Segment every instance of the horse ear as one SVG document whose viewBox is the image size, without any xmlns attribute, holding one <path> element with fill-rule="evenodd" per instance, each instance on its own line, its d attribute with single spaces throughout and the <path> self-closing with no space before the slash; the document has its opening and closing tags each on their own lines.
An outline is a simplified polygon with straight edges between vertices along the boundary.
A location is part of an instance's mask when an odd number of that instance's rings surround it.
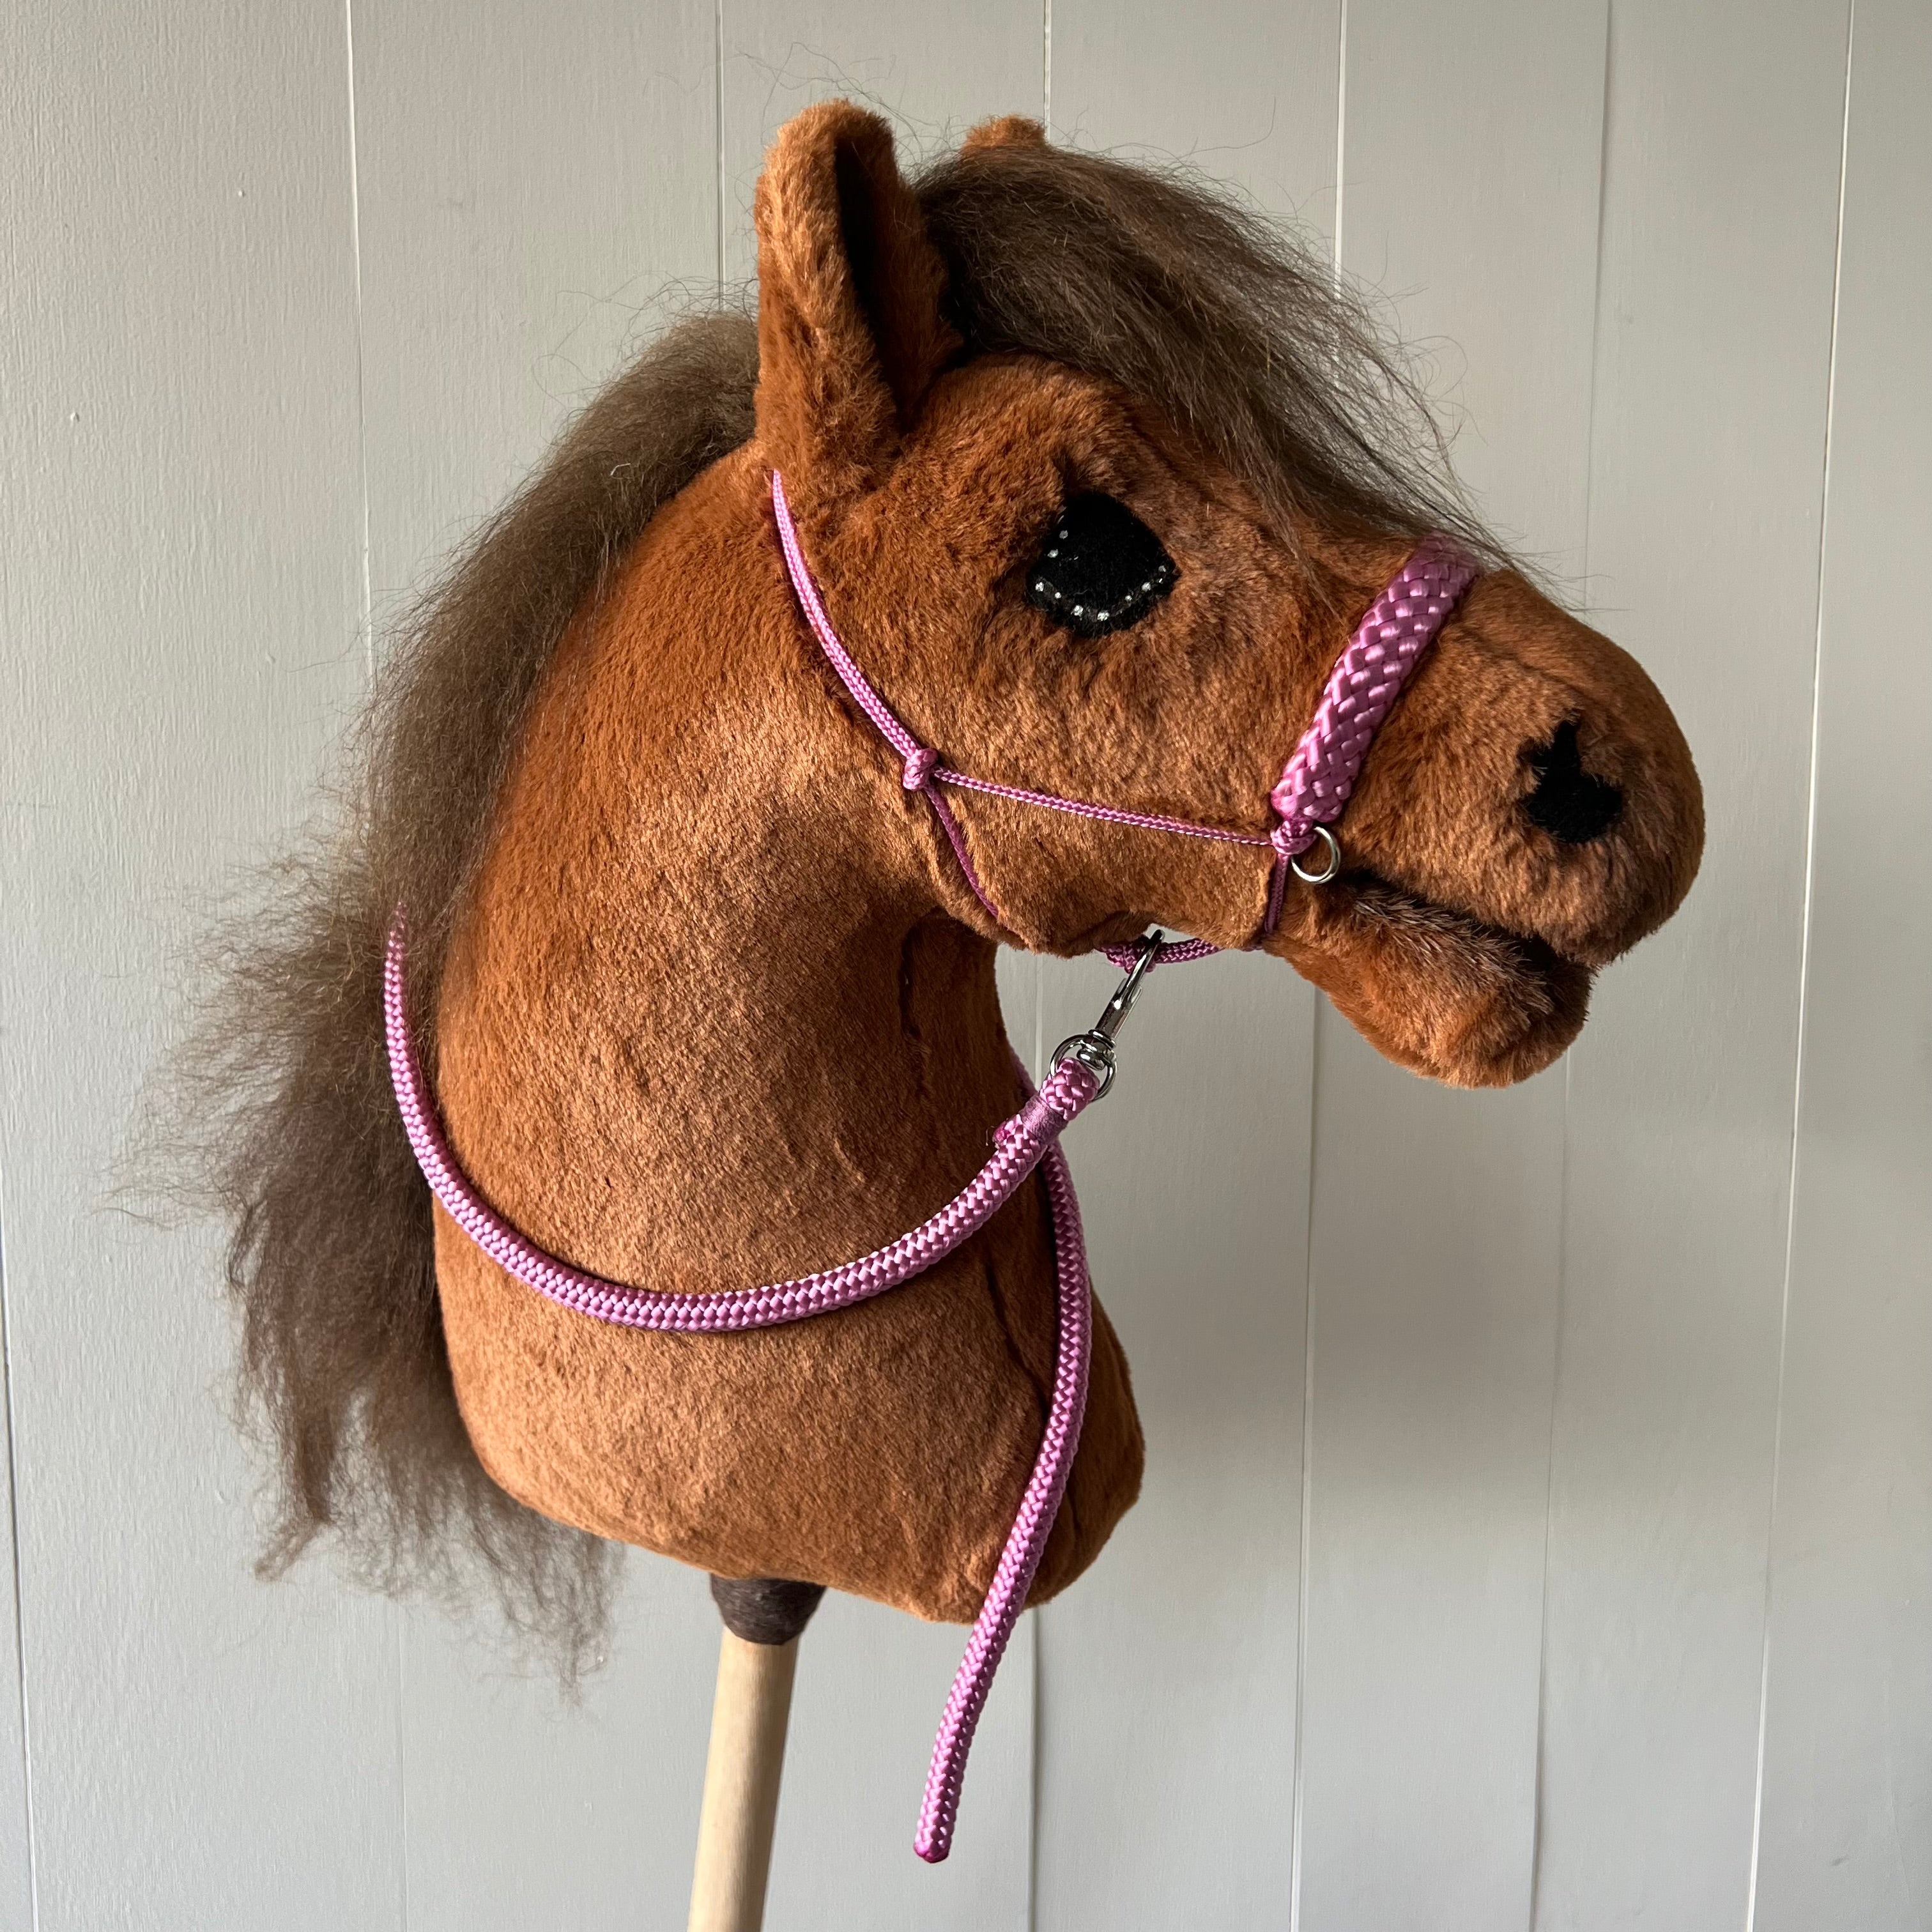
<svg viewBox="0 0 1932 1932">
<path fill-rule="evenodd" d="M 1048 145 L 1045 128 L 1040 120 L 1021 115 L 1010 115 L 992 118 L 978 124 L 968 132 L 962 144 L 962 152 L 970 154 L 1002 148 L 1042 149 Z"/>
<path fill-rule="evenodd" d="M 889 459 L 937 373 L 960 345 L 940 310 L 946 274 L 915 196 L 898 171 L 890 128 L 880 118 L 841 100 L 809 108 L 782 129 L 768 155 L 754 198 L 759 260 L 758 433 L 774 466 L 805 477 L 827 465 L 860 472 L 832 485 L 848 488 Z"/>
</svg>

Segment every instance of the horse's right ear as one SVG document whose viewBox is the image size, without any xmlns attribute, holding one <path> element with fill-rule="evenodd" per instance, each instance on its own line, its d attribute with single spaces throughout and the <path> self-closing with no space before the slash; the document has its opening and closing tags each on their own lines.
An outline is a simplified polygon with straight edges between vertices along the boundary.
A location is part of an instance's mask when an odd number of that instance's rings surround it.
<svg viewBox="0 0 1932 1932">
<path fill-rule="evenodd" d="M 940 312 L 945 270 L 928 236 L 918 202 L 897 170 L 890 129 L 881 118 L 841 100 L 809 108 L 782 128 L 767 156 L 754 200 L 759 262 L 758 434 L 770 462 L 802 486 L 844 494 L 877 478 L 918 410 L 932 379 L 960 344 Z"/>
</svg>

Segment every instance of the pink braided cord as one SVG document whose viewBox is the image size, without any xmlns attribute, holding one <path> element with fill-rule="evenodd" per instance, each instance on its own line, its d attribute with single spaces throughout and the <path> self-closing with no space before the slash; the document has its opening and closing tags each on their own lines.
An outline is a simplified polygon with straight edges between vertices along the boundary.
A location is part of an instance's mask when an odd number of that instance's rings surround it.
<svg viewBox="0 0 1932 1932">
<path fill-rule="evenodd" d="M 1161 942 L 1148 970 L 1164 964 L 1185 963 L 1210 957 L 1222 950 L 1210 943 L 1196 938 Z M 1122 971 L 1131 970 L 1139 958 L 1139 944 L 1106 945 L 1100 949 L 1104 956 Z"/>
<path fill-rule="evenodd" d="M 1110 824 L 1258 848 L 1268 848 L 1270 838 L 1160 814 L 1140 813 L 1087 801 L 1075 800 L 979 778 L 940 765 L 934 768 L 930 776 L 935 781 L 982 794 Z"/>
<path fill-rule="evenodd" d="M 935 1863 L 947 1856 L 972 1738 L 998 1665 L 1030 1589 L 1067 1484 L 1084 1412 L 1090 1345 L 1090 1287 L 1077 1201 L 1058 1136 L 1096 1098 L 1099 1083 L 1076 1059 L 1063 1061 L 1017 1114 L 995 1130 L 994 1155 L 961 1193 L 920 1227 L 863 1258 L 804 1277 L 753 1288 L 702 1294 L 654 1292 L 578 1270 L 536 1246 L 488 1205 L 458 1165 L 438 1120 L 407 1022 L 404 916 L 399 910 L 390 929 L 384 965 L 384 1014 L 387 1051 L 394 1095 L 414 1156 L 435 1198 L 479 1249 L 515 1278 L 558 1304 L 609 1323 L 659 1331 L 723 1333 L 776 1326 L 866 1300 L 917 1276 L 971 1238 L 1042 1164 L 1054 1232 L 1059 1318 L 1054 1387 L 1043 1436 L 1022 1502 L 954 1680 L 934 1750 L 914 1846 L 920 1857 Z"/>
<path fill-rule="evenodd" d="M 1091 1346 L 1090 1291 L 1078 1204 L 1064 1156 L 1058 1144 L 1048 1144 L 1042 1161 L 1051 1214 L 1058 1281 L 1059 1329 L 1053 1388 L 1042 1444 L 1018 1514 L 947 1698 L 926 1782 L 914 1847 L 929 1863 L 943 1861 L 950 1850 L 968 1755 L 996 1669 L 1022 1610 L 1066 1486 L 1084 1419 Z"/>
<path fill-rule="evenodd" d="M 1316 842 L 1318 826 L 1330 825 L 1341 815 L 1376 734 L 1418 662 L 1479 571 L 1477 563 L 1449 538 L 1438 535 L 1425 538 L 1372 604 L 1333 668 L 1315 714 L 1269 798 L 1280 820 L 1270 838 L 1282 857 L 1298 856 Z"/>
</svg>

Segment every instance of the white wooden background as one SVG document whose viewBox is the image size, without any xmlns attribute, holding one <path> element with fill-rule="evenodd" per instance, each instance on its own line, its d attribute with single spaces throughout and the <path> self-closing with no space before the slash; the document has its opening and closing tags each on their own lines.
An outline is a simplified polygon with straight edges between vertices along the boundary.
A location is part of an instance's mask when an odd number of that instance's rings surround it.
<svg viewBox="0 0 1932 1932">
<path fill-rule="evenodd" d="M 1099 1280 L 1132 1358 L 1150 1442 L 1147 1493 L 1094 1574 L 1023 1630 L 982 1734 L 954 1861 L 930 1871 L 908 1850 L 920 1775 L 958 1637 L 849 1600 L 828 1605 L 805 1648 L 768 1923 L 791 1929 L 1295 1926 L 1306 1932 L 1921 1928 L 1932 1922 L 1932 699 L 1924 566 L 1932 551 L 1932 12 L 1910 0 L 1327 1 L 986 0 L 16 0 L 0 20 L 0 650 L 4 650 L 4 1306 L 13 1588 L 1 1604 L 0 1926 L 671 1928 L 682 1924 L 717 1626 L 697 1576 L 634 1559 L 617 1657 L 578 1708 L 438 1616 L 352 1596 L 318 1565 L 274 1589 L 250 1579 L 252 1466 L 221 1416 L 228 1336 L 207 1239 L 165 1238 L 100 1204 L 135 1085 L 159 1038 L 181 907 L 294 820 L 323 747 L 363 686 L 371 624 L 508 485 L 672 294 L 748 274 L 751 184 L 773 128 L 818 94 L 862 93 L 928 147 L 990 111 L 1046 110 L 1059 140 L 1189 158 L 1312 225 L 1430 350 L 1481 498 L 1658 676 L 1696 748 L 1711 814 L 1704 875 L 1678 919 L 1602 982 L 1589 1030 L 1562 1066 L 1505 1095 L 1453 1094 L 1386 1066 L 1282 968 L 1235 958 L 1152 988 L 1114 1100 L 1074 1137 Z M 1037 1047 L 1084 1021 L 1106 974 L 1006 962 L 1015 1035 Z"/>
</svg>

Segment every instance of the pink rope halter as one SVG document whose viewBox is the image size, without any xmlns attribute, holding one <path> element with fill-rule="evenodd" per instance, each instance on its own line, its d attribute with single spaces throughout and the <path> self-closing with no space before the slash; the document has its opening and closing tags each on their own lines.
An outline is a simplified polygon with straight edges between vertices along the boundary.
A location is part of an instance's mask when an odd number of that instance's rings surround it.
<svg viewBox="0 0 1932 1932">
<path fill-rule="evenodd" d="M 645 1330 L 727 1334 L 785 1324 L 864 1301 L 914 1279 L 974 1236 L 1038 1168 L 1043 1170 L 1053 1233 L 1059 1326 L 1049 1409 L 1035 1463 L 946 1703 L 932 1760 L 914 1843 L 919 1856 L 937 1863 L 950 1852 L 968 1755 L 994 1676 L 1028 1594 L 1064 1496 L 1084 1417 L 1091 1341 L 1090 1292 L 1077 1199 L 1058 1137 L 1112 1084 L 1114 1036 L 1153 966 L 1207 957 L 1219 949 L 1198 938 L 1168 943 L 1156 934 L 1107 955 L 1129 972 L 1094 1029 L 1064 1044 L 1046 1081 L 995 1133 L 993 1154 L 968 1186 L 919 1227 L 872 1253 L 805 1277 L 752 1288 L 704 1294 L 658 1292 L 596 1276 L 540 1248 L 490 1207 L 460 1168 L 442 1130 L 407 1023 L 405 919 L 399 909 L 388 935 L 383 981 L 386 1039 L 394 1090 L 413 1155 L 436 1201 L 484 1252 L 514 1277 L 557 1304 L 602 1321 Z M 941 788 L 969 790 L 1130 827 L 1268 850 L 1272 856 L 1264 935 L 1278 921 L 1288 869 L 1318 884 L 1340 869 L 1340 848 L 1329 827 L 1341 814 L 1374 735 L 1415 664 L 1476 574 L 1476 565 L 1442 537 L 1425 540 L 1372 605 L 1335 664 L 1314 716 L 1269 800 L 1278 822 L 1264 836 L 1098 804 L 977 778 L 946 766 L 907 728 L 863 675 L 832 627 L 802 554 L 778 475 L 773 473 L 770 494 L 789 577 L 814 634 L 852 698 L 902 759 L 904 787 L 925 795 L 973 892 L 995 923 L 1004 927 Z M 1324 870 L 1303 872 L 1298 857 L 1322 841 L 1329 848 Z"/>
<path fill-rule="evenodd" d="M 1273 857 L 1262 938 L 1278 923 L 1290 868 L 1310 884 L 1324 884 L 1341 869 L 1341 847 L 1329 828 L 1342 815 L 1375 735 L 1419 660 L 1478 572 L 1478 565 L 1445 536 L 1425 538 L 1372 604 L 1335 663 L 1312 717 L 1268 799 L 1277 822 L 1262 836 L 1156 814 L 1143 813 L 976 777 L 943 764 L 937 752 L 920 742 L 872 685 L 836 633 L 804 555 L 779 472 L 772 472 L 770 492 L 788 577 L 816 639 L 850 696 L 902 760 L 902 784 L 925 796 L 976 898 L 1003 931 L 1006 926 L 971 859 L 963 830 L 941 788 L 968 790 L 1121 826 L 1270 850 Z M 1203 940 L 1162 943 L 1154 963 L 1176 963 L 1207 957 L 1220 949 Z M 1304 872 L 1298 858 L 1318 842 L 1327 845 L 1327 862 L 1320 872 Z M 1136 948 L 1106 948 L 1107 956 L 1124 970 L 1136 957 Z"/>
</svg>

